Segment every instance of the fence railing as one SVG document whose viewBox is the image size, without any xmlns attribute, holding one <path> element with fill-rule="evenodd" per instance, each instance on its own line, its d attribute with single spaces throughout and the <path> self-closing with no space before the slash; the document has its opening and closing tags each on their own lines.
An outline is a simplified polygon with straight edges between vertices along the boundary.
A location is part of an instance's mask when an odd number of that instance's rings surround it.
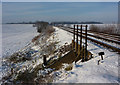
<svg viewBox="0 0 120 85">
<path fill-rule="evenodd" d="M 72 43 L 73 45 L 72 46 L 75 51 L 77 55 L 78 56 L 82 56 L 82 59 L 86 61 L 87 59 L 88 61 L 88 57 L 87 44 L 87 31 L 88 25 L 74 25 L 73 34 L 73 38 Z M 83 37 L 82 39 L 83 35 L 82 37 L 83 32 L 82 31 L 84 27 L 85 29 L 85 43 L 83 43 Z"/>
</svg>

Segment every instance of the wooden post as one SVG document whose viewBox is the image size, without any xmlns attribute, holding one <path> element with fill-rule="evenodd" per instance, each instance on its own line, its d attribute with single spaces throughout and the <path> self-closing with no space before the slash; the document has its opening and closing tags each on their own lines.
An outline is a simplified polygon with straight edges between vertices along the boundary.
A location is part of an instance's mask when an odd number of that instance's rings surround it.
<svg viewBox="0 0 120 85">
<path fill-rule="evenodd" d="M 73 32 L 74 30 L 73 38 L 74 42 L 73 47 L 75 47 L 75 26 L 74 24 L 74 28 Z"/>
<path fill-rule="evenodd" d="M 77 35 L 76 44 L 77 42 L 76 49 L 77 54 L 78 52 L 78 24 L 77 26 Z"/>
<path fill-rule="evenodd" d="M 80 33 L 80 52 L 82 48 L 82 26 L 81 24 Z"/>
<path fill-rule="evenodd" d="M 85 58 L 85 47 L 83 43 L 82 55 L 81 54 L 82 58 L 82 62 L 84 62 Z"/>
<path fill-rule="evenodd" d="M 80 51 L 80 45 L 78 43 L 78 54 L 79 56 L 81 52 Z"/>
<path fill-rule="evenodd" d="M 74 51 L 74 44 L 75 44 L 74 40 L 72 40 L 72 48 Z"/>
<path fill-rule="evenodd" d="M 88 60 L 87 55 L 88 55 L 87 50 L 87 26 L 86 24 L 85 35 L 85 60 Z"/>
<path fill-rule="evenodd" d="M 47 62 L 46 55 L 43 55 L 43 64 L 46 65 L 47 65 Z"/>
</svg>

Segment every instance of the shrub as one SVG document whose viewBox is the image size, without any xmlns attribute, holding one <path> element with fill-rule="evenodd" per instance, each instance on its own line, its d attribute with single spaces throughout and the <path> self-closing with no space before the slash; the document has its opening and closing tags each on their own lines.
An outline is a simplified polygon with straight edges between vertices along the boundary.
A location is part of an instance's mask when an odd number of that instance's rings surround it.
<svg viewBox="0 0 120 85">
<path fill-rule="evenodd" d="M 46 30 L 47 34 L 50 34 L 54 32 L 56 30 L 52 27 L 54 26 L 48 26 L 48 28 Z"/>
<path fill-rule="evenodd" d="M 42 31 L 48 28 L 49 23 L 47 22 L 41 21 L 37 21 L 34 26 L 35 27 L 37 27 L 37 32 L 41 33 Z"/>
</svg>

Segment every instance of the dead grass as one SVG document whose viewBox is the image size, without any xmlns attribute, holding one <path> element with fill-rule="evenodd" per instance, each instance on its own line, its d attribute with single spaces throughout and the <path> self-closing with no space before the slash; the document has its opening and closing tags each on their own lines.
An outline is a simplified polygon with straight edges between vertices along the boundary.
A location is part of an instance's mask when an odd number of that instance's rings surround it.
<svg viewBox="0 0 120 85">
<path fill-rule="evenodd" d="M 45 36 L 43 40 L 42 41 L 46 41 L 55 30 L 53 27 L 54 26 L 48 26 L 47 29 L 45 29 L 41 32 L 42 33 L 36 36 L 32 39 L 32 42 L 36 44 L 34 45 L 39 45 L 39 41 L 40 37 L 41 37 Z M 45 42 L 43 42 L 43 43 L 44 43 Z"/>
<path fill-rule="evenodd" d="M 33 58 L 27 57 L 26 58 L 26 54 L 22 54 L 22 53 L 17 52 L 15 53 L 8 57 L 10 58 L 7 58 L 7 61 L 15 63 L 27 61 L 25 60 L 31 60 Z"/>
<path fill-rule="evenodd" d="M 51 65 L 60 60 L 63 58 L 62 54 L 66 55 L 65 54 L 65 53 L 70 52 L 72 47 L 72 44 L 66 44 L 62 46 L 58 49 L 56 50 L 52 50 L 48 49 L 55 55 L 49 59 L 47 63 L 48 63 L 48 66 Z M 61 64 L 57 63 L 60 65 L 56 66 L 57 69 L 61 67 L 63 65 L 60 63 Z M 56 57 L 53 57 L 56 55 L 57 56 L 57 60 Z M 68 61 L 71 62 L 71 60 Z M 53 46 L 52 45 L 52 47 L 53 47 Z M 55 59 L 54 60 L 54 58 L 55 58 Z M 68 59 L 69 59 L 69 58 L 68 57 Z M 67 59 L 66 58 L 66 60 L 67 60 Z M 62 61 L 63 61 L 63 60 L 62 59 Z"/>
<path fill-rule="evenodd" d="M 48 26 L 46 30 L 45 28 L 42 32 L 46 34 L 47 35 L 49 35 L 55 31 L 55 28 L 54 30 L 53 26 Z"/>
<path fill-rule="evenodd" d="M 42 64 L 39 64 L 39 65 L 35 67 L 33 72 L 31 72 L 28 70 L 24 71 L 26 72 L 20 73 L 19 73 L 17 77 L 14 81 L 14 82 L 18 82 L 29 83 L 34 83 L 34 80 L 37 76 L 38 71 L 42 69 Z"/>
<path fill-rule="evenodd" d="M 36 36 L 32 39 L 32 43 L 33 42 L 37 41 L 40 37 L 41 35 L 40 34 Z"/>
<path fill-rule="evenodd" d="M 51 68 L 55 68 L 53 69 L 58 70 L 64 65 L 61 65 L 65 63 L 70 64 L 75 61 L 76 56 L 75 55 L 74 51 L 70 51 L 69 53 L 55 61 L 52 65 L 48 66 Z"/>
<path fill-rule="evenodd" d="M 33 72 L 31 72 L 28 70 L 26 70 L 26 71 L 22 73 L 18 73 L 17 75 L 18 75 L 16 79 L 12 80 L 15 82 L 32 83 L 31 82 L 33 83 L 35 78 L 37 77 L 37 74 L 40 69 L 44 69 L 42 67 L 42 65 L 39 65 L 35 67 Z M 42 36 L 43 38 L 44 39 L 40 42 L 43 42 L 44 41 L 45 43 L 50 36 L 55 30 L 52 26 L 47 29 L 45 30 L 44 31 L 43 33 L 38 35 L 39 36 L 35 36 L 32 40 L 32 42 L 36 45 L 40 45 L 39 42 L 40 37 Z M 27 54 L 28 52 L 23 53 L 21 52 L 16 52 L 18 53 L 14 53 L 14 54 L 10 56 L 8 60 L 9 60 L 9 62 L 17 63 L 22 61 L 23 62 L 27 60 L 32 59 L 32 56 L 31 58 L 27 58 Z M 50 54 L 54 54 L 54 53 L 56 49 L 55 48 L 57 43 L 58 43 L 56 40 L 55 42 L 51 42 L 48 46 L 49 47 L 45 47 L 44 51 L 49 53 Z M 51 77 L 46 76 L 46 78 L 50 78 L 48 79 L 49 81 L 47 82 L 52 82 L 52 80 L 50 80 Z M 45 82 L 44 80 L 43 82 Z"/>
<path fill-rule="evenodd" d="M 66 67 L 65 70 L 68 71 L 72 70 L 73 69 L 73 65 L 72 64 L 68 64 L 70 65 Z"/>
<path fill-rule="evenodd" d="M 52 27 L 54 26 L 49 26 L 48 29 L 46 29 L 47 34 L 50 34 L 54 32 L 56 30 Z"/>
<path fill-rule="evenodd" d="M 54 41 L 56 42 L 51 42 L 47 47 L 45 51 L 50 55 L 50 54 L 54 54 L 54 53 L 56 49 L 56 45 L 60 42 Z"/>
</svg>

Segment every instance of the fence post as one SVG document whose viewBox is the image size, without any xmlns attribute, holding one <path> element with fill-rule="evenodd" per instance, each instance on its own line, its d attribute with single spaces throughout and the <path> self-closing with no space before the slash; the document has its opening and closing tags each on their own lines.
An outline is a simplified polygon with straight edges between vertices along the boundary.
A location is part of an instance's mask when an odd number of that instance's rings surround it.
<svg viewBox="0 0 120 85">
<path fill-rule="evenodd" d="M 73 38 L 74 42 L 73 46 L 75 47 L 75 24 L 74 27 L 74 33 Z"/>
<path fill-rule="evenodd" d="M 82 26 L 81 24 L 80 35 L 80 52 L 82 48 Z"/>
<path fill-rule="evenodd" d="M 88 56 L 87 58 L 88 55 L 87 50 L 87 28 L 88 26 L 86 24 L 85 33 L 85 60 L 88 60 Z"/>
<path fill-rule="evenodd" d="M 76 45 L 77 43 L 76 47 L 76 51 L 78 54 L 78 24 L 77 26 L 77 34 Z"/>
<path fill-rule="evenodd" d="M 46 55 L 43 55 L 43 64 L 46 65 L 47 65 L 47 62 Z"/>
<path fill-rule="evenodd" d="M 85 47 L 83 43 L 82 50 L 81 57 L 83 63 L 84 60 L 85 55 L 84 57 L 85 54 L 85 49 L 84 51 Z"/>
</svg>

